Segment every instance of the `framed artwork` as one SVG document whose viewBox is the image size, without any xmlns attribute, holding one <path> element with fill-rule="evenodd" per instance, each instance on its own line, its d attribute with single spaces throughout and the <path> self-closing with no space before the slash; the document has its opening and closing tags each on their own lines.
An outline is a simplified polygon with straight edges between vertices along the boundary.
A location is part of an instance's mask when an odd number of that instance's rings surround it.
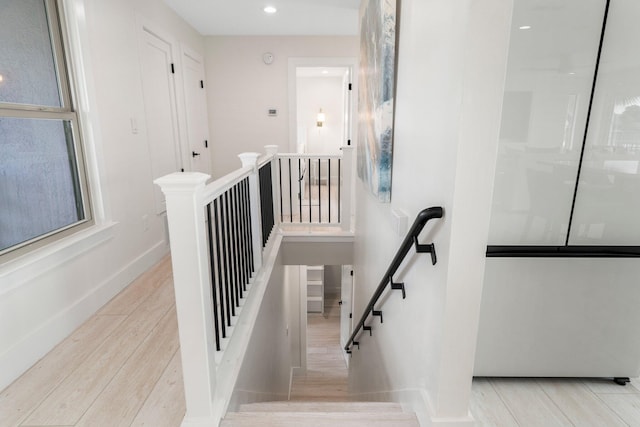
<svg viewBox="0 0 640 427">
<path fill-rule="evenodd" d="M 397 11 L 396 0 L 363 0 L 361 5 L 360 64 L 358 103 L 358 125 L 357 166 L 359 178 L 368 186 L 375 197 L 382 202 L 390 202 L 391 194 L 393 133 L 396 59 L 396 17 Z"/>
</svg>

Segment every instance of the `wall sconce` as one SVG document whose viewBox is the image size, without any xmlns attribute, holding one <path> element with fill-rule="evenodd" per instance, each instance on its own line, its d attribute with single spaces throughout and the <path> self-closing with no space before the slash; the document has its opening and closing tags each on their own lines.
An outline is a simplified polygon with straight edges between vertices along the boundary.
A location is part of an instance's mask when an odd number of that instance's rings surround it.
<svg viewBox="0 0 640 427">
<path fill-rule="evenodd" d="M 317 116 L 316 120 L 317 122 L 317 127 L 322 127 L 324 122 L 325 122 L 325 114 L 323 113 L 321 107 Z"/>
</svg>

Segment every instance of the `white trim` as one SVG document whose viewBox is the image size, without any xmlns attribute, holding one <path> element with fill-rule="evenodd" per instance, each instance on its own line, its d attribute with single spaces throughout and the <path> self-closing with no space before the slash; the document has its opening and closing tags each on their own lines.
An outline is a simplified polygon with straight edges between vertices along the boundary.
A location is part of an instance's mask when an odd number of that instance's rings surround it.
<svg viewBox="0 0 640 427">
<path fill-rule="evenodd" d="M 62 0 L 61 24 L 65 27 L 68 49 L 67 55 L 70 59 L 68 68 L 71 76 L 71 83 L 70 88 L 74 99 L 79 122 L 85 160 L 87 183 L 93 218 L 96 224 L 108 224 L 112 216 L 105 186 L 106 179 L 105 174 L 103 147 L 101 136 L 98 104 L 96 97 L 95 84 L 90 65 L 92 63 L 87 19 L 85 13 L 84 0 Z"/>
<path fill-rule="evenodd" d="M 290 57 L 288 60 L 288 91 L 289 123 L 289 139 L 288 148 L 293 152 L 297 152 L 297 94 L 296 67 L 347 67 L 351 69 L 352 82 L 352 95 L 351 112 L 350 112 L 352 124 L 357 122 L 353 121 L 357 116 L 357 105 L 358 75 L 356 71 L 358 68 L 358 61 L 356 57 Z M 352 146 L 356 143 L 357 126 L 352 126 L 351 134 Z"/>
<path fill-rule="evenodd" d="M 56 345 L 68 336 L 100 308 L 135 279 L 156 263 L 163 256 L 168 253 L 168 246 L 163 240 L 155 245 L 108 278 L 91 289 L 85 294 L 25 336 L 21 340 L 0 356 L 0 367 L 12 367 L 12 369 L 0 369 L 0 391 L 7 386 L 27 370 Z M 86 238 L 79 243 L 87 243 Z M 111 231 L 110 227 L 105 231 Z"/>
<path fill-rule="evenodd" d="M 98 226 L 94 226 L 42 247 L 16 259 L 8 262 L 0 266 L 0 296 L 9 292 L 82 254 L 112 238 L 114 233 L 115 221 Z"/>
</svg>

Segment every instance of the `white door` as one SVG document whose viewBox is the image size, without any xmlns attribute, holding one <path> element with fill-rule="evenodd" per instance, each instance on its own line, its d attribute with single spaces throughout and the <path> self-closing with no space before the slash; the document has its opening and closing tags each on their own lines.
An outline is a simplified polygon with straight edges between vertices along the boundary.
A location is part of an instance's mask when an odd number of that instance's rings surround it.
<svg viewBox="0 0 640 427">
<path fill-rule="evenodd" d="M 145 119 L 153 179 L 181 170 L 176 101 L 173 75 L 173 55 L 171 43 L 151 32 L 147 28 L 143 28 L 140 37 L 142 85 L 145 109 Z M 153 185 L 155 193 L 156 214 L 163 212 L 167 209 L 164 196 L 158 186 Z"/>
<path fill-rule="evenodd" d="M 341 292 L 341 297 L 340 330 L 340 343 L 343 348 L 345 346 L 352 332 L 352 327 L 353 321 L 352 317 L 353 301 L 353 286 L 352 265 L 342 265 Z"/>
<path fill-rule="evenodd" d="M 185 108 L 188 142 L 188 156 L 191 162 L 190 166 L 190 170 L 206 173 L 211 175 L 211 164 L 207 106 L 206 100 L 204 67 L 204 63 L 202 57 L 189 49 L 183 48 L 182 60 L 183 64 L 183 80 L 185 100 Z"/>
</svg>

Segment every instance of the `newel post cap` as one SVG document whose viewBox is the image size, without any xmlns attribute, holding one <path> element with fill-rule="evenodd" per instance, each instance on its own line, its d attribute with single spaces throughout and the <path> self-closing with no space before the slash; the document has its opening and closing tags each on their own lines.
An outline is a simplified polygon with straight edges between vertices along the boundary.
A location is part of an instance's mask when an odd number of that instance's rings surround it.
<svg viewBox="0 0 640 427">
<path fill-rule="evenodd" d="M 156 185 L 160 186 L 161 190 L 165 193 L 169 192 L 192 191 L 199 187 L 204 186 L 204 185 L 210 177 L 210 175 L 199 172 L 175 172 L 158 178 L 153 181 Z"/>
<path fill-rule="evenodd" d="M 278 145 L 265 145 L 264 147 L 267 155 L 276 155 L 278 152 Z"/>
<path fill-rule="evenodd" d="M 260 157 L 260 153 L 254 152 L 246 152 L 238 155 L 242 163 L 242 167 L 251 166 L 256 166 L 258 158 Z"/>
</svg>

